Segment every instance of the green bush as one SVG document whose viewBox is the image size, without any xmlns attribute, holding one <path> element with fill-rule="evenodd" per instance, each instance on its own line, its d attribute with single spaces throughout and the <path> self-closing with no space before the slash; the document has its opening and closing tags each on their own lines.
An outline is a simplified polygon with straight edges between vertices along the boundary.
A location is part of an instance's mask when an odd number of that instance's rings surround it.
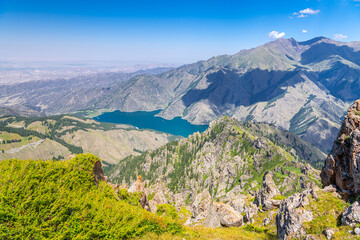
<svg viewBox="0 0 360 240">
<path fill-rule="evenodd" d="M 156 214 L 161 216 L 173 218 L 171 219 L 178 219 L 178 215 L 176 211 L 175 207 L 169 204 L 158 204 L 157 207 Z"/>
<path fill-rule="evenodd" d="M 167 232 L 172 234 L 182 232 L 183 228 L 180 224 L 169 219 L 165 219 L 128 203 L 133 197 L 125 194 L 125 199 L 122 193 L 119 198 L 110 185 L 102 181 L 96 186 L 94 182 L 94 176 L 93 169 L 94 165 L 99 159 L 91 154 L 82 154 L 71 160 L 65 161 L 19 160 L 8 160 L 0 161 L 0 239 L 125 239 L 140 236 L 148 231 L 158 234 Z"/>
<path fill-rule="evenodd" d="M 258 227 L 252 224 L 247 224 L 244 229 L 247 231 L 252 232 L 261 233 L 265 233 L 269 231 L 268 229 L 260 227 Z"/>
</svg>

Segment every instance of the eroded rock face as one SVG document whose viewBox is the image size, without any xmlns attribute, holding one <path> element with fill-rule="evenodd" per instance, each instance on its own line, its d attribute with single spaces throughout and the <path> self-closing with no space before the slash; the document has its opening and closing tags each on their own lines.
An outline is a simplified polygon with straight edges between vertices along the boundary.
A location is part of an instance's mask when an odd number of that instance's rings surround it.
<svg viewBox="0 0 360 240">
<path fill-rule="evenodd" d="M 351 195 L 360 193 L 360 120 L 360 100 L 357 100 L 353 106 L 348 110 L 337 138 L 334 143 L 333 147 L 324 164 L 321 174 L 321 180 L 324 187 L 332 184 L 338 187 L 342 191 Z"/>
<path fill-rule="evenodd" d="M 280 201 L 278 200 L 274 200 L 273 198 L 281 194 L 279 190 L 276 186 L 275 182 L 273 181 L 272 174 L 271 172 L 266 172 L 263 178 L 262 186 L 255 196 L 255 204 L 257 204 L 257 206 L 263 206 L 264 211 L 265 210 L 271 210 L 280 205 Z"/>
<path fill-rule="evenodd" d="M 280 207 L 277 213 L 276 219 L 277 231 L 277 238 L 283 240 L 291 239 L 296 238 L 301 239 L 306 236 L 306 233 L 302 223 L 312 221 L 313 217 L 313 213 L 307 210 L 303 207 L 309 204 L 309 198 L 312 194 L 315 198 L 316 196 L 314 190 L 307 190 L 303 192 L 295 194 L 290 197 L 282 202 Z"/>
</svg>

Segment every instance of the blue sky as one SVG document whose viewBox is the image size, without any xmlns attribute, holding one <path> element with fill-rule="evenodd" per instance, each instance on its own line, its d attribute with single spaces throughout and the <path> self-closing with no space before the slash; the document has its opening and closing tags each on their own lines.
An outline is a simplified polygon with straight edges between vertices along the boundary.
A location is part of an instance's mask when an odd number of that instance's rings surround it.
<svg viewBox="0 0 360 240">
<path fill-rule="evenodd" d="M 277 37 L 294 38 L 300 42 L 317 36 L 336 38 L 342 41 L 360 41 L 360 0 L 306 0 L 300 1 L 266 0 L 241 1 L 223 0 L 219 1 L 209 0 L 205 1 L 189 0 L 176 1 L 166 0 L 162 1 L 152 0 L 71 0 L 0 0 L 0 60 L 52 61 L 105 60 L 128 61 L 142 63 L 188 63 L 222 54 L 233 54 L 242 49 L 256 47 Z"/>
</svg>

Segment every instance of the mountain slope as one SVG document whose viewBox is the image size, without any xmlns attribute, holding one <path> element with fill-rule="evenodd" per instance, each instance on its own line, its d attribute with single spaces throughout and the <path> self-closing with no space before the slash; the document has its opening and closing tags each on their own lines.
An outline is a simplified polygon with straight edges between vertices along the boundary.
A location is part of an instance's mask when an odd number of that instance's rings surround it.
<svg viewBox="0 0 360 240">
<path fill-rule="evenodd" d="M 159 75 L 151 76 L 139 76 L 120 86 L 112 88 L 106 99 L 98 103 L 95 107 L 117 109 L 125 111 L 151 110 L 164 109 L 159 115 L 165 118 L 180 116 L 195 124 L 205 124 L 224 115 L 232 116 L 240 120 L 252 120 L 276 124 L 280 127 L 298 134 L 304 139 L 326 151 L 331 148 L 331 140 L 335 136 L 345 112 L 351 102 L 360 96 L 359 59 L 359 43 L 342 43 L 321 37 L 305 42 L 298 42 L 293 39 L 280 39 L 256 48 L 242 51 L 234 55 L 224 55 L 181 67 Z"/>
<path fill-rule="evenodd" d="M 16 105 L 24 105 L 31 109 L 47 115 L 53 115 L 67 113 L 89 108 L 93 108 L 97 103 L 107 96 L 112 85 L 121 84 L 134 77 L 140 75 L 148 75 L 159 74 L 169 70 L 172 68 L 156 68 L 154 69 L 142 70 L 130 73 L 120 72 L 110 72 L 87 75 L 77 77 L 68 79 L 56 79 L 32 81 L 21 83 L 6 85 L 2 85 L 0 88 L 0 106 L 5 106 L 10 107 Z"/>
<path fill-rule="evenodd" d="M 146 130 L 139 130 L 131 126 L 100 123 L 94 120 L 80 118 L 69 115 L 61 115 L 57 116 L 32 118 L 16 117 L 6 117 L 0 118 L 0 159 L 17 158 L 22 159 L 26 158 L 39 159 L 63 159 L 74 153 L 91 152 L 99 156 L 110 164 L 115 164 L 121 159 L 131 154 L 137 155 L 146 150 L 150 149 L 154 149 L 163 145 L 176 137 L 169 134 Z"/>
<path fill-rule="evenodd" d="M 148 181 L 149 186 L 162 186 L 175 194 L 173 201 L 175 206 L 179 207 L 193 201 L 198 194 L 203 191 L 209 191 L 212 198 L 221 200 L 225 200 L 230 194 L 243 195 L 257 191 L 260 187 L 263 175 L 270 170 L 275 173 L 274 180 L 278 185 L 283 195 L 289 195 L 311 184 L 319 183 L 318 172 L 305 164 L 304 158 L 299 156 L 305 156 L 304 152 L 314 156 L 321 156 L 318 163 L 324 159 L 319 150 L 311 152 L 317 148 L 311 148 L 307 145 L 302 145 L 301 149 L 293 149 L 289 143 L 281 147 L 275 143 L 277 138 L 281 143 L 280 132 L 274 131 L 267 125 L 242 124 L 235 120 L 225 117 L 211 123 L 209 129 L 202 133 L 196 133 L 187 139 L 171 142 L 156 150 L 147 152 L 139 156 L 130 156 L 124 159 L 109 171 L 109 180 L 116 183 L 132 183 L 138 174 Z M 302 142 L 302 140 L 293 138 L 295 142 Z M 285 134 L 281 136 L 286 138 Z"/>
</svg>

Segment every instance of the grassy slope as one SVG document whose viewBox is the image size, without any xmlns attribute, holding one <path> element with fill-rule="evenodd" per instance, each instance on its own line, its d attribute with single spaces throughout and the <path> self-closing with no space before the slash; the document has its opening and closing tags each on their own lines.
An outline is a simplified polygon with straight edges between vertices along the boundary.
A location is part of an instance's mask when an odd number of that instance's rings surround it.
<svg viewBox="0 0 360 240">
<path fill-rule="evenodd" d="M 84 154 L 68 161 L 58 161 L 10 160 L 0 161 L 0 239 L 16 239 L 20 238 L 33 239 L 98 239 L 102 238 L 111 239 L 120 239 L 140 236 L 148 231 L 156 234 L 167 233 L 178 233 L 183 232 L 183 227 L 178 223 L 149 213 L 138 207 L 132 206 L 128 203 L 119 199 L 108 183 L 102 182 L 96 188 L 94 181 L 93 167 L 98 158 L 90 154 Z"/>
</svg>

